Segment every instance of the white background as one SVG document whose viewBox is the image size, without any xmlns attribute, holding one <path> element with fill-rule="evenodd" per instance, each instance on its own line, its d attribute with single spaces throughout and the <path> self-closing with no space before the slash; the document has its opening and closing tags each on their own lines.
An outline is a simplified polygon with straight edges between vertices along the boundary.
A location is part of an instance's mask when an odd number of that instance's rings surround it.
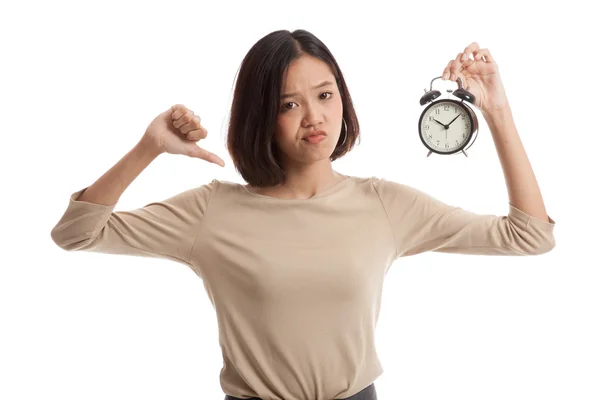
<svg viewBox="0 0 600 400">
<path fill-rule="evenodd" d="M 2 225 L 0 284 L 0 399 L 224 399 L 218 380 L 222 363 L 215 315 L 200 279 L 183 265 L 165 260 L 65 251 L 54 245 L 49 233 L 66 209 L 70 194 L 93 183 L 133 147 L 155 115 L 180 102 L 199 114 L 210 135 L 200 144 L 225 160 L 226 168 L 187 156 L 162 155 L 133 182 L 118 202 L 116 210 L 132 209 L 216 179 L 242 183 L 225 148 L 226 128 L 235 75 L 245 54 L 256 41 L 273 30 L 306 28 L 326 43 L 343 70 L 361 123 L 362 142 L 333 167 L 342 174 L 376 176 L 413 185 L 445 201 L 476 212 L 504 215 L 508 212 L 507 190 L 490 132 L 479 109 L 480 133 L 468 156 L 427 156 L 418 136 L 419 98 L 450 60 L 473 41 L 489 49 L 498 64 L 520 135 L 540 185 L 548 213 L 555 221 L 556 249 L 534 257 L 493 257 L 428 253 L 398 260 L 386 277 L 383 303 L 377 331 L 377 348 L 385 373 L 375 381 L 380 400 L 471 399 L 600 399 L 600 314 L 597 193 L 599 178 L 598 32 L 592 10 L 582 2 L 531 4 L 527 2 L 431 1 L 389 5 L 383 2 L 211 2 L 189 1 L 30 2 L 3 2 L 0 8 L 0 86 Z M 456 83 L 438 80 L 433 85 L 441 91 L 457 88 Z"/>
</svg>

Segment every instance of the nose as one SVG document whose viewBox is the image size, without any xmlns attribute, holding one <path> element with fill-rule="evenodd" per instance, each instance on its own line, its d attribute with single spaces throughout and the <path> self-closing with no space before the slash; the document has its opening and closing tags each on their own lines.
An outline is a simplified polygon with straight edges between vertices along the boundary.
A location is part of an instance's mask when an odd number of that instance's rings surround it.
<svg viewBox="0 0 600 400">
<path fill-rule="evenodd" d="M 312 126 L 316 126 L 323 122 L 322 113 L 319 106 L 312 104 L 308 104 L 305 108 L 305 115 L 304 113 L 303 123 L 305 127 Z"/>
</svg>

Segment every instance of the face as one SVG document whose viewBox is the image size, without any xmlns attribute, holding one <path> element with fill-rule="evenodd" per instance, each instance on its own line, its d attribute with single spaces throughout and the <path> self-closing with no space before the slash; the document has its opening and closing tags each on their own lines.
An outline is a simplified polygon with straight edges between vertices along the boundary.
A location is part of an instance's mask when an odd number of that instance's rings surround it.
<svg viewBox="0 0 600 400">
<path fill-rule="evenodd" d="M 335 149 L 341 132 L 343 111 L 342 100 L 333 75 L 327 64 L 320 60 L 311 56 L 304 55 L 290 64 L 287 74 L 283 78 L 275 138 L 276 143 L 283 155 L 285 164 L 303 164 L 321 161 L 329 162 L 329 158 Z M 314 130 L 321 130 L 327 133 L 323 141 L 313 143 L 302 138 Z"/>
</svg>

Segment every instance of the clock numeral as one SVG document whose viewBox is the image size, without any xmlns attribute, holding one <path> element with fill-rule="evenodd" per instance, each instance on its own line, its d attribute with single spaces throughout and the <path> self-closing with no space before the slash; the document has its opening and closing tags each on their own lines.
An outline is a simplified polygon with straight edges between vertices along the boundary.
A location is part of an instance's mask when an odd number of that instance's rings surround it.
<svg viewBox="0 0 600 400">
<path fill-rule="evenodd" d="M 464 120 L 466 119 L 466 115 L 464 114 L 462 114 L 461 119 Z"/>
<path fill-rule="evenodd" d="M 428 137 L 431 139 L 432 137 L 431 133 Z"/>
<path fill-rule="evenodd" d="M 448 111 L 450 106 L 448 105 L 444 105 L 444 111 Z"/>
<path fill-rule="evenodd" d="M 428 118 L 428 121 L 432 121 L 433 119 L 432 115 L 431 117 L 430 115 Z"/>
<path fill-rule="evenodd" d="M 454 106 L 455 115 L 457 112 L 458 114 L 458 110 L 456 106 Z"/>
<path fill-rule="evenodd" d="M 456 145 L 459 145 L 459 143 L 457 139 L 456 141 Z M 464 135 L 463 136 L 464 138 Z"/>
<path fill-rule="evenodd" d="M 447 142 L 445 145 L 446 150 L 447 149 L 449 148 L 449 144 Z"/>
<path fill-rule="evenodd" d="M 429 129 L 429 125 L 425 125 L 425 130 L 428 130 Z"/>
<path fill-rule="evenodd" d="M 438 107 L 435 111 L 435 113 L 439 115 L 440 114 L 440 110 Z"/>
<path fill-rule="evenodd" d="M 462 137 L 465 138 L 466 134 L 464 133 L 463 132 Z"/>
</svg>

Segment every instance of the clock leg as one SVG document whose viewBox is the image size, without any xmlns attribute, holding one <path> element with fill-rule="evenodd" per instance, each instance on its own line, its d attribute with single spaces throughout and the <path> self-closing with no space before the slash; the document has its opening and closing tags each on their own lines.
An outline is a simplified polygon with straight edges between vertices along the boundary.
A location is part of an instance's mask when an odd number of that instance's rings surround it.
<svg viewBox="0 0 600 400">
<path fill-rule="evenodd" d="M 461 150 L 465 156 L 465 157 L 469 157 L 468 156 L 464 149 Z"/>
<path fill-rule="evenodd" d="M 432 151 L 429 151 L 429 153 L 427 155 L 428 158 L 432 153 Z"/>
</svg>

